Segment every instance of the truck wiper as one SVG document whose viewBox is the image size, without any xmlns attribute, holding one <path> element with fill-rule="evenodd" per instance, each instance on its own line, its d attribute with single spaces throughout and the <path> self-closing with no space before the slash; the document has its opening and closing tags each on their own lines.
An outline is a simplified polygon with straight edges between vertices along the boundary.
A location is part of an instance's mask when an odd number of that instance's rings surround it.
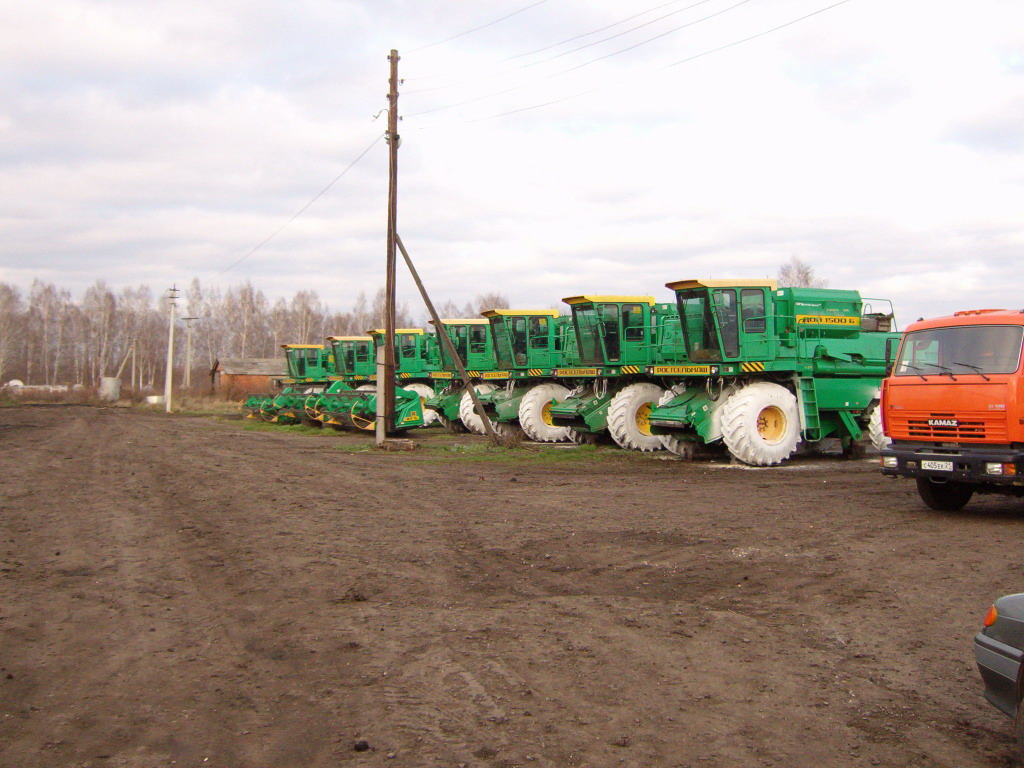
<svg viewBox="0 0 1024 768">
<path fill-rule="evenodd" d="M 961 362 L 953 362 L 952 365 L 958 365 L 969 368 L 973 370 L 979 374 L 985 381 L 990 381 L 990 377 L 985 374 L 982 368 L 974 365 Z"/>
<path fill-rule="evenodd" d="M 899 367 L 915 370 L 919 376 L 923 380 L 927 381 L 926 377 L 924 376 L 920 367 L 916 366 L 907 363 L 902 363 Z"/>
<path fill-rule="evenodd" d="M 946 375 L 950 377 L 953 381 L 957 381 L 951 369 L 934 363 L 933 362 L 932 367 L 940 370 L 942 375 Z"/>
</svg>

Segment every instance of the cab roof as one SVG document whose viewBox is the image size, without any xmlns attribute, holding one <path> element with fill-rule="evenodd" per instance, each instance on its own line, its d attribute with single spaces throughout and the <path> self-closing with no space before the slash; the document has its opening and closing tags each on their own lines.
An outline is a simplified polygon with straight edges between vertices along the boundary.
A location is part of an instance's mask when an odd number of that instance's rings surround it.
<svg viewBox="0 0 1024 768">
<path fill-rule="evenodd" d="M 318 344 L 282 344 L 280 348 L 285 349 L 324 349 L 326 345 Z"/>
<path fill-rule="evenodd" d="M 492 317 L 511 316 L 531 316 L 558 317 L 559 313 L 555 310 L 532 310 L 510 309 L 490 309 L 480 313 L 488 318 Z"/>
<path fill-rule="evenodd" d="M 441 318 L 441 323 L 445 325 L 478 325 L 487 324 L 487 321 L 480 318 L 444 319 L 446 318 Z M 435 321 L 431 320 L 430 323 L 433 325 Z"/>
<path fill-rule="evenodd" d="M 690 279 L 666 283 L 666 287 L 675 290 L 682 290 L 701 287 L 710 288 L 741 288 L 764 287 L 774 291 L 778 289 L 777 281 L 765 279 L 753 280 L 746 279 L 728 280 L 714 280 Z"/>
<path fill-rule="evenodd" d="M 371 341 L 373 338 L 367 335 L 361 336 L 332 336 L 326 337 L 328 341 Z"/>
<path fill-rule="evenodd" d="M 918 321 L 908 325 L 904 332 L 943 327 L 970 325 L 1024 325 L 1024 310 L 987 309 L 961 311 L 945 316 Z"/>
<path fill-rule="evenodd" d="M 420 328 L 414 328 L 404 329 L 396 328 L 394 332 L 397 334 L 411 334 L 420 335 L 424 334 L 424 330 Z M 372 329 L 366 331 L 367 334 L 374 335 L 385 335 L 385 329 Z"/>
<path fill-rule="evenodd" d="M 562 298 L 563 302 L 571 305 L 581 303 L 644 303 L 652 307 L 656 302 L 655 298 L 651 296 L 634 296 L 612 295 L 581 295 L 572 297 Z"/>
</svg>

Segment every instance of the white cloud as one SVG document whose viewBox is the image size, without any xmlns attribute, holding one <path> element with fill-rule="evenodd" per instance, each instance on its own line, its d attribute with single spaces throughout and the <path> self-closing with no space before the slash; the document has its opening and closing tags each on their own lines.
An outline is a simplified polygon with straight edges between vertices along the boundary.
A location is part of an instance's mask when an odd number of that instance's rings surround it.
<svg viewBox="0 0 1024 768">
<path fill-rule="evenodd" d="M 497 0 L 459 10 L 444 2 L 232 2 L 58 0 L 44 5 L 18 0 L 5 7 L 0 81 L 7 96 L 0 106 L 0 279 L 26 286 L 37 276 L 80 291 L 98 277 L 118 285 L 200 280 L 223 285 L 249 277 L 272 297 L 311 287 L 338 309 L 383 283 L 386 160 L 383 142 L 307 212 L 238 268 L 218 274 L 295 213 L 385 128 L 369 118 L 385 104 L 388 48 L 400 48 L 403 85 L 399 192 L 401 233 L 438 302 L 500 289 L 516 303 L 549 306 L 564 296 L 591 291 L 668 295 L 663 283 L 684 277 L 770 276 L 793 253 L 808 261 L 834 285 L 892 297 L 903 319 L 981 305 L 1014 305 L 1022 287 L 1014 267 L 1022 239 L 1019 216 L 1024 170 L 1017 119 L 1024 100 L 1023 11 L 1016 0 L 980 0 L 976 3 L 857 0 L 761 38 L 668 69 L 664 66 L 823 8 L 821 0 L 750 3 L 636 49 L 553 78 L 536 80 L 735 4 L 716 0 L 585 51 L 498 77 L 480 77 L 533 59 L 506 59 L 638 13 L 649 4 L 568 0 L 546 3 L 486 29 L 415 53 L 412 49 L 484 23 L 522 6 Z M 417 118 L 413 113 L 523 83 L 516 91 Z M 600 87 L 596 92 L 497 120 L 468 121 Z M 475 78 L 462 87 L 417 94 L 419 87 Z M 652 14 L 573 44 L 581 45 L 651 18 Z M 409 278 L 401 276 L 402 299 L 418 303 Z"/>
</svg>

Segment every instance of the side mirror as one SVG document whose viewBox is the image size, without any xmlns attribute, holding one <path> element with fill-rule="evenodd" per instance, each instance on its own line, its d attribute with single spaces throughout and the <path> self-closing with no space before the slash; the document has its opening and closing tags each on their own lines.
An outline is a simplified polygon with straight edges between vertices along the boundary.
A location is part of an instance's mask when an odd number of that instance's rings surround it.
<svg viewBox="0 0 1024 768">
<path fill-rule="evenodd" d="M 885 370 L 885 375 L 887 379 L 893 372 L 892 350 L 894 339 L 891 337 L 887 337 L 885 343 L 885 361 L 886 365 Z"/>
</svg>

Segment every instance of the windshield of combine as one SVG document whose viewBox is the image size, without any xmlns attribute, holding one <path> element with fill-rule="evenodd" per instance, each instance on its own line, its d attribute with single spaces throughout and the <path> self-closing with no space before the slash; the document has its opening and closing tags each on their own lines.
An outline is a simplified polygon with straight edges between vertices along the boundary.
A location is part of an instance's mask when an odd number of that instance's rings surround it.
<svg viewBox="0 0 1024 768">
<path fill-rule="evenodd" d="M 1019 366 L 1024 328 L 1017 326 L 972 325 L 966 326 L 930 329 L 912 332 L 905 336 L 894 370 L 896 376 L 979 374 L 1003 374 L 1015 372 Z"/>
<path fill-rule="evenodd" d="M 585 365 L 598 365 L 602 363 L 599 342 L 599 321 L 597 311 L 593 304 L 574 304 L 572 310 L 578 345 L 578 352 L 581 363 Z"/>
<path fill-rule="evenodd" d="M 688 358 L 693 361 L 721 359 L 721 353 L 713 320 L 707 291 L 700 289 L 680 292 L 677 298 Z"/>
<path fill-rule="evenodd" d="M 496 316 L 489 319 L 493 337 L 494 348 L 497 361 L 499 367 L 508 368 L 513 367 L 513 362 L 512 343 L 505 322 L 505 318 L 500 316 Z"/>
<path fill-rule="evenodd" d="M 446 330 L 453 347 L 461 362 L 466 366 L 467 358 L 467 327 L 460 325 L 450 325 L 446 325 Z M 451 357 L 446 344 L 441 343 L 441 351 L 446 368 L 454 369 L 455 365 Z"/>
</svg>

